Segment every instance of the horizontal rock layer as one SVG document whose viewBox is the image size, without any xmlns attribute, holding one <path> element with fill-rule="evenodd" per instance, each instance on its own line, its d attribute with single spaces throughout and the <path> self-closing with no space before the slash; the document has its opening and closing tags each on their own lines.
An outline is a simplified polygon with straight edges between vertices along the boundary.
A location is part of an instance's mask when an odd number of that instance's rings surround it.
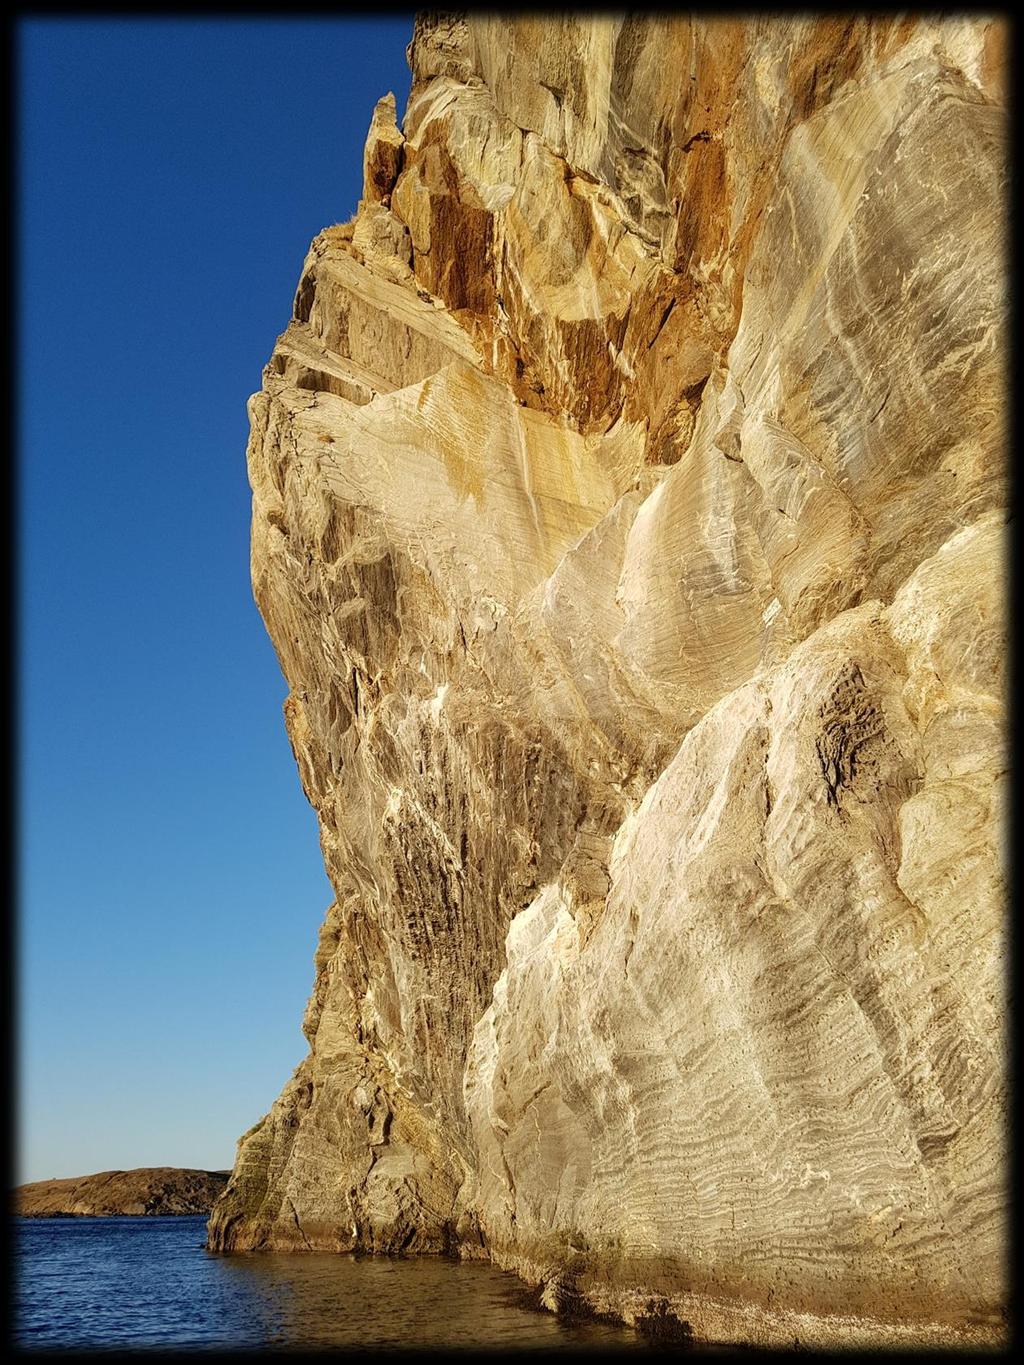
<svg viewBox="0 0 1024 1365">
<path fill-rule="evenodd" d="M 192 1215 L 208 1213 L 228 1182 L 228 1173 L 178 1168 L 139 1168 L 127 1171 L 109 1171 L 82 1177 L 46 1180 L 20 1186 L 14 1192 L 14 1210 L 23 1216 L 42 1217 L 142 1215 Z"/>
<path fill-rule="evenodd" d="M 501 17 L 420 16 L 409 52 L 414 82 L 401 131 L 390 96 L 372 114 L 358 214 L 313 241 L 287 326 L 250 404 L 253 588 L 289 683 L 285 720 L 337 897 L 322 929 L 305 1029 L 311 1050 L 265 1119 L 242 1138 L 231 1183 L 211 1218 L 210 1246 L 405 1250 L 488 1256 L 539 1285 L 549 1306 L 585 1305 L 635 1321 L 682 1321 L 706 1339 L 792 1343 L 966 1342 L 999 1340 L 1005 1296 L 1004 848 L 1005 190 L 1004 25 L 983 19 Z"/>
</svg>

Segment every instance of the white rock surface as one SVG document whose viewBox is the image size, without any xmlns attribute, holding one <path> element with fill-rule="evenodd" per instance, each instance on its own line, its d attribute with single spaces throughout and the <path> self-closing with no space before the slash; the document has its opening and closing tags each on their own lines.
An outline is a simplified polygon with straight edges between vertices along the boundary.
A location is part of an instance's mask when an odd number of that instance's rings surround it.
<svg viewBox="0 0 1024 1365">
<path fill-rule="evenodd" d="M 305 1027 L 311 1050 L 266 1118 L 241 1139 L 234 1175 L 211 1220 L 211 1246 L 427 1251 L 489 1256 L 540 1286 L 548 1307 L 591 1306 L 652 1329 L 748 1343 L 963 1344 L 1001 1341 L 1005 1314 L 1005 650 L 1005 27 L 999 20 L 421 16 L 410 50 L 414 84 L 401 132 L 389 97 L 373 111 L 359 213 L 312 243 L 288 324 L 250 406 L 253 586 L 290 687 L 285 718 L 337 897 L 323 928 Z"/>
</svg>

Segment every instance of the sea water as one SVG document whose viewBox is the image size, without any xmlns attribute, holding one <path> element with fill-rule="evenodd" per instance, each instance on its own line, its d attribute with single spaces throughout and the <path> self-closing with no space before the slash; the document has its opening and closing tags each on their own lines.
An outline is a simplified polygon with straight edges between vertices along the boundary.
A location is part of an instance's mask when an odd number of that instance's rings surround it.
<svg viewBox="0 0 1024 1365">
<path fill-rule="evenodd" d="M 23 1348 L 218 1348 L 485 1348 L 645 1348 L 646 1340 L 628 1328 L 594 1322 L 566 1322 L 532 1305 L 520 1281 L 488 1264 L 432 1258 L 363 1258 L 319 1253 L 218 1255 L 204 1250 L 206 1217 L 169 1216 L 40 1219 L 14 1218 L 16 1341 Z"/>
</svg>

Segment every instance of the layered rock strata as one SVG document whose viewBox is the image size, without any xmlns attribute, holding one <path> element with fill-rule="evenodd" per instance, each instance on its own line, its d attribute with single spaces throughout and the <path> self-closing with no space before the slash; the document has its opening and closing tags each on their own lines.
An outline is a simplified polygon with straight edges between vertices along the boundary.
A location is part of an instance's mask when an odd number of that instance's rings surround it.
<svg viewBox="0 0 1024 1365">
<path fill-rule="evenodd" d="M 999 1340 L 1005 1299 L 1004 869 L 1005 192 L 1004 25 L 979 18 L 504 17 L 421 15 L 409 50 L 414 82 L 401 131 L 390 96 L 372 114 L 359 212 L 317 236 L 251 413 L 252 584 L 289 684 L 285 720 L 337 897 L 322 929 L 305 1029 L 310 1051 L 267 1116 L 242 1138 L 232 1179 L 211 1220 L 212 1247 L 446 1252 L 489 1257 L 541 1287 L 545 1303 L 688 1324 L 694 1335 L 719 1341 L 918 1344 Z"/>
</svg>

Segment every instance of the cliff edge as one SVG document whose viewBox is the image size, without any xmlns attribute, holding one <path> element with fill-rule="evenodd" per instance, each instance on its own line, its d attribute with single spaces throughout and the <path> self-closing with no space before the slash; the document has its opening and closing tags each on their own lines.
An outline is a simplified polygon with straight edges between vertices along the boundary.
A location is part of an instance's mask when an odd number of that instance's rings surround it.
<svg viewBox="0 0 1024 1365">
<path fill-rule="evenodd" d="M 401 129 L 391 96 L 372 112 L 358 213 L 316 237 L 251 413 L 252 586 L 290 687 L 284 716 L 333 887 L 304 1026 L 311 1050 L 265 1118 L 241 1138 L 234 1173 L 210 1220 L 210 1247 L 362 1249 L 486 1256 L 542 1287 L 545 1304 L 686 1323 L 696 1338 L 774 1344 L 965 1344 L 1001 1341 L 1006 1297 L 1004 996 L 1006 140 L 1003 22 L 976 17 L 520 17 L 420 15 L 409 51 L 414 83 Z"/>
</svg>

